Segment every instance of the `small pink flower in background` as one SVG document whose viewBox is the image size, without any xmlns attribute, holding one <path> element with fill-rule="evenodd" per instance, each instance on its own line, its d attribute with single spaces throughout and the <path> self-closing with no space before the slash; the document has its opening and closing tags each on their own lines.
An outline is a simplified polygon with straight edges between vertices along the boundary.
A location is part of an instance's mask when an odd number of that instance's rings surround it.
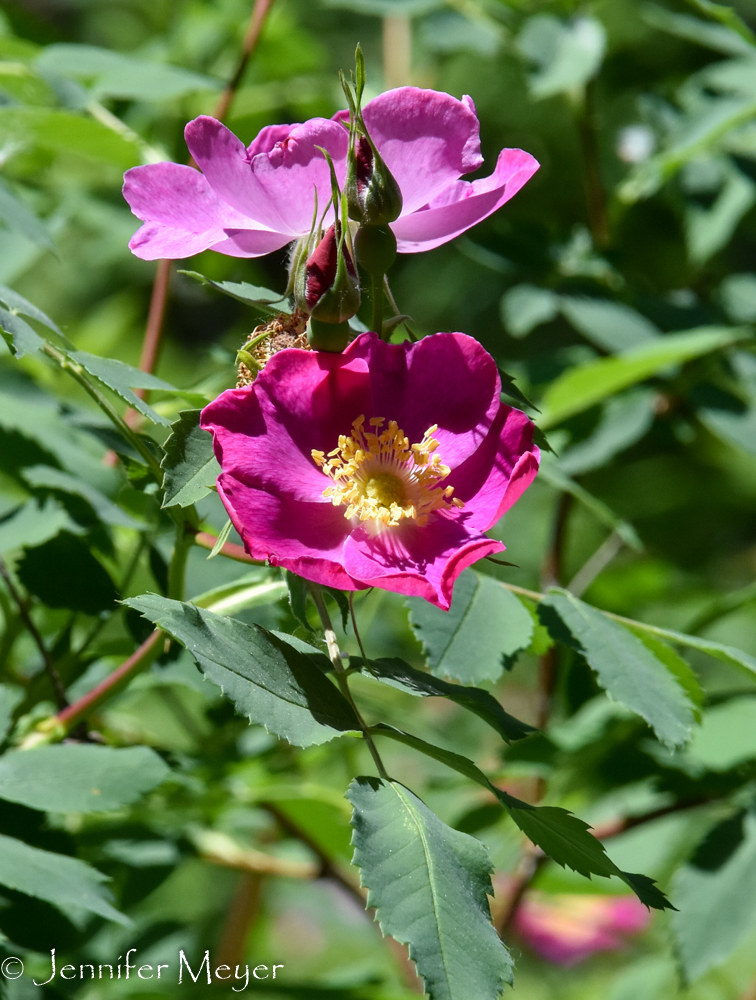
<svg viewBox="0 0 756 1000">
<path fill-rule="evenodd" d="M 185 129 L 186 144 L 202 173 L 190 167 L 167 162 L 131 168 L 125 175 L 124 195 L 135 215 L 145 223 L 130 241 L 130 249 L 142 259 L 185 258 L 209 248 L 231 256 L 252 257 L 267 254 L 311 232 L 316 190 L 321 212 L 326 208 L 331 194 L 329 168 L 318 146 L 327 149 L 333 159 L 340 185 L 344 183 L 348 143 L 347 112 L 340 112 L 331 120 L 315 118 L 303 124 L 266 126 L 248 148 L 221 123 L 205 115 L 190 122 Z M 401 253 L 420 252 L 441 245 L 486 218 L 514 196 L 538 168 L 537 160 L 519 149 L 503 149 L 491 176 L 468 183 L 460 178 L 482 166 L 478 121 L 471 98 L 456 99 L 445 93 L 406 87 L 380 94 L 363 108 L 365 123 L 376 146 L 399 185 L 403 200 L 402 215 L 391 224 Z M 326 226 L 334 220 L 330 209 L 325 218 Z"/>
<path fill-rule="evenodd" d="M 524 898 L 516 912 L 514 926 L 520 938 L 539 956 L 552 963 L 565 966 L 575 965 L 598 952 L 620 950 L 625 947 L 628 938 L 645 930 L 651 919 L 650 911 L 634 896 L 619 897 L 570 894 L 547 894 L 531 890 Z"/>
<path fill-rule="evenodd" d="M 484 535 L 532 482 L 538 469 L 539 451 L 532 443 L 533 425 L 523 412 L 500 403 L 500 380 L 494 359 L 472 338 L 460 333 L 438 333 L 413 344 L 389 345 L 371 333 L 360 335 L 340 354 L 286 349 L 274 355 L 250 387 L 226 391 L 202 411 L 201 426 L 213 432 L 216 455 L 222 468 L 217 490 L 250 555 L 290 570 L 311 581 L 350 591 L 374 586 L 404 594 L 420 596 L 448 610 L 455 578 L 468 566 L 487 555 L 505 550 L 503 544 Z"/>
</svg>

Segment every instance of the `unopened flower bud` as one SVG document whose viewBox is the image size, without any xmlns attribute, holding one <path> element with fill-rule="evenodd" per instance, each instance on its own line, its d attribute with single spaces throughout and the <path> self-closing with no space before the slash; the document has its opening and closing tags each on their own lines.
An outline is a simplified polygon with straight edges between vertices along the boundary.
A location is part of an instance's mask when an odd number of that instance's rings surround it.
<svg viewBox="0 0 756 1000">
<path fill-rule="evenodd" d="M 349 217 L 363 225 L 384 226 L 398 218 L 402 209 L 402 196 L 399 186 L 369 137 L 360 130 L 353 137 L 348 155 L 345 188 L 347 197 Z M 357 130 L 358 126 L 354 124 L 352 128 Z"/>
<path fill-rule="evenodd" d="M 307 260 L 301 253 L 293 274 L 293 290 L 298 307 L 310 315 L 320 328 L 323 324 L 342 325 L 357 312 L 361 301 L 358 277 L 352 256 L 349 251 L 346 241 L 341 239 L 340 224 L 331 225 Z M 333 350 L 333 346 L 318 349 Z"/>
</svg>

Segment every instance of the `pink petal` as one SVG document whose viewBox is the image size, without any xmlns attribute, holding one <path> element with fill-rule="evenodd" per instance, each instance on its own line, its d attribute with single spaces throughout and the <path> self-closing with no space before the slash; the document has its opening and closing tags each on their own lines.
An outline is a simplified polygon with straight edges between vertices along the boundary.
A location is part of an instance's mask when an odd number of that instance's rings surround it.
<svg viewBox="0 0 756 1000">
<path fill-rule="evenodd" d="M 226 229 L 224 233 L 224 238 L 219 242 L 212 245 L 210 249 L 230 256 L 241 257 L 256 257 L 266 255 L 279 249 L 290 242 L 290 236 L 266 230 L 250 229 Z"/>
<path fill-rule="evenodd" d="M 479 124 L 471 101 L 461 101 L 445 93 L 411 87 L 404 87 L 383 93 L 369 102 L 364 109 L 365 123 L 373 141 L 400 186 L 404 203 L 403 214 L 414 212 L 426 205 L 438 193 L 462 175 L 476 170 L 483 162 L 480 153 Z"/>
<path fill-rule="evenodd" d="M 250 228 L 259 227 L 285 233 L 292 239 L 295 234 L 290 232 L 270 202 L 264 189 L 256 178 L 251 168 L 246 149 L 239 139 L 222 124 L 210 116 L 200 116 L 187 124 L 185 131 L 186 143 L 193 157 L 216 194 L 245 217 Z"/>
<path fill-rule="evenodd" d="M 185 258 L 202 251 L 225 238 L 224 228 L 247 225 L 247 220 L 217 196 L 201 173 L 191 167 L 167 162 L 132 168 L 124 176 L 123 194 L 135 215 L 146 223 L 130 240 L 130 247 L 136 255 L 144 259 L 171 258 Z"/>
<path fill-rule="evenodd" d="M 503 544 L 479 534 L 471 534 L 453 517 L 437 515 L 423 527 L 406 523 L 373 536 L 364 526 L 354 530 L 344 545 L 344 568 L 351 577 L 362 581 L 364 586 L 373 586 L 407 595 L 420 596 L 446 611 L 450 607 L 454 582 L 463 570 L 485 556 L 505 550 Z"/>
<path fill-rule="evenodd" d="M 274 147 L 276 143 L 281 142 L 288 138 L 293 129 L 300 127 L 299 124 L 279 124 L 273 125 L 265 126 L 247 148 L 247 155 L 249 159 L 254 156 L 260 153 L 267 153 Z"/>
<path fill-rule="evenodd" d="M 344 183 L 348 137 L 344 127 L 331 120 L 316 118 L 293 128 L 285 140 L 277 143 L 269 152 L 254 156 L 250 162 L 255 179 L 260 185 L 271 207 L 276 213 L 284 230 L 295 236 L 305 235 L 311 230 L 317 190 L 319 213 L 323 213 L 331 196 L 331 180 L 329 166 L 320 148 L 326 149 L 332 157 L 340 187 Z M 330 209 L 326 215 L 326 225 L 334 219 Z"/>
<path fill-rule="evenodd" d="M 426 207 L 407 215 L 405 211 L 391 227 L 397 238 L 399 252 L 406 253 L 420 252 L 432 249 L 454 238 L 495 212 L 515 195 L 538 169 L 539 163 L 529 154 L 519 149 L 505 149 L 500 153 L 494 173 L 488 177 L 470 182 L 457 180 L 436 195 L 435 200 L 425 200 Z"/>
<path fill-rule="evenodd" d="M 362 589 L 342 568 L 344 542 L 350 527 L 340 511 L 329 504 L 312 504 L 296 500 L 289 496 L 279 496 L 245 485 L 224 472 L 218 479 L 218 491 L 234 526 L 242 538 L 249 554 L 255 559 L 269 559 L 272 564 L 288 569 L 307 579 L 343 590 Z"/>
<path fill-rule="evenodd" d="M 540 451 L 532 442 L 534 426 L 522 411 L 502 404 L 484 443 L 464 463 L 454 468 L 445 483 L 454 486 L 454 495 L 466 503 L 459 515 L 469 531 L 488 531 L 516 501 L 532 482 L 539 469 Z"/>
</svg>

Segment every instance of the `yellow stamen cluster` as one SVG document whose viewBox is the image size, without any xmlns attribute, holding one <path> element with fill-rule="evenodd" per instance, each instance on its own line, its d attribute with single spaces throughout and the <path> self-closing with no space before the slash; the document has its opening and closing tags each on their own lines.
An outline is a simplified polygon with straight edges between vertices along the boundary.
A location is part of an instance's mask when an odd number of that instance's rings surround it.
<svg viewBox="0 0 756 1000">
<path fill-rule="evenodd" d="M 420 525 L 425 524 L 433 511 L 463 506 L 463 502 L 453 496 L 453 487 L 438 486 L 451 472 L 436 452 L 439 442 L 432 437 L 439 427 L 432 425 L 425 433 L 421 442 L 412 445 L 395 421 L 389 421 L 387 429 L 380 431 L 386 420 L 381 417 L 371 418 L 368 423 L 372 430 L 365 429 L 365 416 L 361 415 L 353 423 L 351 436 L 341 435 L 337 447 L 327 454 L 314 449 L 311 454 L 315 462 L 334 483 L 324 490 L 323 495 L 330 498 L 334 506 L 346 505 L 345 518 L 372 522 L 377 527 L 398 525 L 403 519 L 411 519 Z"/>
</svg>

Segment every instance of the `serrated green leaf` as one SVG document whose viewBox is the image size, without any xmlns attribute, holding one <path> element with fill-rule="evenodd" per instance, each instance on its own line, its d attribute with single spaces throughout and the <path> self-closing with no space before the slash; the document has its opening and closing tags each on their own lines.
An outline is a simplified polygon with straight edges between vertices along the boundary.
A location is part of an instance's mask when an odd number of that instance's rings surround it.
<svg viewBox="0 0 756 1000">
<path fill-rule="evenodd" d="M 164 508 L 174 506 L 186 507 L 196 503 L 211 491 L 221 470 L 214 455 L 212 435 L 199 426 L 200 409 L 182 411 L 171 427 L 171 433 L 164 445 L 165 454 L 160 466 L 164 470 L 163 487 L 166 493 L 162 504 Z"/>
<path fill-rule="evenodd" d="M 422 697 L 445 697 L 477 715 L 493 728 L 507 742 L 519 740 L 538 730 L 515 718 L 507 713 L 492 694 L 480 689 L 451 683 L 415 669 L 399 658 L 387 658 L 371 659 L 367 664 L 352 658 L 349 663 L 361 662 L 362 673 L 407 693 Z"/>
<path fill-rule="evenodd" d="M 451 609 L 446 613 L 419 598 L 408 598 L 411 629 L 422 644 L 431 671 L 438 677 L 448 676 L 467 683 L 498 679 L 504 666 L 509 665 L 518 652 L 529 645 L 533 630 L 532 617 L 517 598 L 493 578 L 467 570 L 456 580 Z"/>
<path fill-rule="evenodd" d="M 631 632 L 566 591 L 551 589 L 537 610 L 539 617 L 554 639 L 580 652 L 594 671 L 598 681 L 611 697 L 642 717 L 652 728 L 659 740 L 671 748 L 683 745 L 690 737 L 695 720 L 694 709 L 687 693 L 667 667 Z"/>
<path fill-rule="evenodd" d="M 40 107 L 0 106 L 0 142 L 24 142 L 55 152 L 72 152 L 125 169 L 137 165 L 140 161 L 140 153 L 136 144 L 92 118 L 65 110 Z"/>
<path fill-rule="evenodd" d="M 110 894 L 103 884 L 108 877 L 78 859 L 32 847 L 22 841 L 0 834 L 0 884 L 25 894 L 51 903 L 66 913 L 70 907 L 83 909 L 129 927 L 131 921 L 112 906 Z"/>
<path fill-rule="evenodd" d="M 500 367 L 498 369 L 501 381 L 501 390 L 504 395 L 519 402 L 537 412 L 541 412 L 538 409 L 519 388 L 516 384 L 515 379 Z"/>
<path fill-rule="evenodd" d="M 4 285 L 0 285 L 0 300 L 13 314 L 19 314 L 36 320 L 63 339 L 63 334 L 55 322 L 41 310 L 18 293 Z"/>
<path fill-rule="evenodd" d="M 14 357 L 18 358 L 38 352 L 44 345 L 44 339 L 38 335 L 28 323 L 19 316 L 0 306 L 0 331 Z"/>
<path fill-rule="evenodd" d="M 743 839 L 737 849 L 721 866 L 703 868 L 689 864 L 678 871 L 674 879 L 673 897 L 679 912 L 673 915 L 672 926 L 678 955 L 685 979 L 691 983 L 709 970 L 723 963 L 756 925 L 756 817 L 751 814 L 745 818 Z"/>
<path fill-rule="evenodd" d="M 616 866 L 606 854 L 604 847 L 589 831 L 587 824 L 566 810 L 556 807 L 536 807 L 515 798 L 491 783 L 484 773 L 468 758 L 428 743 L 421 739 L 384 724 L 371 727 L 371 734 L 390 738 L 413 748 L 457 771 L 485 788 L 494 795 L 529 839 L 557 863 L 571 868 L 588 877 L 592 874 L 618 877 L 628 884 L 645 905 L 659 909 L 670 907 L 664 895 L 647 876 L 624 872 Z"/>
<path fill-rule="evenodd" d="M 272 315 L 285 310 L 285 296 L 263 287 L 250 284 L 246 282 L 215 281 L 197 272 L 183 270 L 179 272 L 206 286 L 211 287 L 230 297 L 247 305 L 255 306 L 262 311 Z"/>
<path fill-rule="evenodd" d="M 153 595 L 145 595 L 124 601 L 187 648 L 207 678 L 220 687 L 243 715 L 299 747 L 323 743 L 345 732 L 359 730 L 359 724 L 351 707 L 338 690 L 307 657 L 259 625 L 248 625 L 184 603 Z"/>
<path fill-rule="evenodd" d="M 34 809 L 52 812 L 96 812 L 113 810 L 137 801 L 143 794 L 160 784 L 169 773 L 169 768 L 158 754 L 146 747 L 118 748 L 84 744 L 42 746 L 33 750 L 12 751 L 0 757 L 0 799 L 20 803 Z"/>
<path fill-rule="evenodd" d="M 637 631 L 642 631 L 661 638 L 674 644 L 704 652 L 710 656 L 746 672 L 752 677 L 756 672 L 756 658 L 745 652 L 730 646 L 701 637 L 687 634 L 641 622 L 610 615 L 627 627 Z"/>
<path fill-rule="evenodd" d="M 610 395 L 659 373 L 666 369 L 720 349 L 748 337 L 748 331 L 721 327 L 706 327 L 698 329 L 666 335 L 618 356 L 600 359 L 568 370 L 549 386 L 542 402 L 543 414 L 539 424 L 545 428 L 551 427 L 589 408 Z"/>
<path fill-rule="evenodd" d="M 85 351 L 67 351 L 68 357 L 83 368 L 102 385 L 114 392 L 129 405 L 153 422 L 165 426 L 170 426 L 169 420 L 156 412 L 131 390 L 135 388 L 148 389 L 158 389 L 174 391 L 174 387 L 153 375 L 142 371 L 115 359 L 97 356 Z"/>
<path fill-rule="evenodd" d="M 414 793 L 398 783 L 363 777 L 353 781 L 346 796 L 354 807 L 353 826 L 354 863 L 359 867 L 363 886 L 368 887 L 368 906 L 376 907 L 376 917 L 383 931 L 407 946 L 431 1000 L 495 1000 L 512 980 L 512 959 L 491 923 L 488 897 L 492 892 L 490 877 L 493 868 L 484 846 L 473 837 L 447 827 Z"/>
<path fill-rule="evenodd" d="M 35 500 L 31 500 L 7 519 L 0 523 L 0 553 L 7 552 L 17 549 L 30 548 L 41 545 L 53 538 L 62 530 L 75 531 L 79 530 L 61 504 L 49 497 L 42 506 Z"/>
</svg>

